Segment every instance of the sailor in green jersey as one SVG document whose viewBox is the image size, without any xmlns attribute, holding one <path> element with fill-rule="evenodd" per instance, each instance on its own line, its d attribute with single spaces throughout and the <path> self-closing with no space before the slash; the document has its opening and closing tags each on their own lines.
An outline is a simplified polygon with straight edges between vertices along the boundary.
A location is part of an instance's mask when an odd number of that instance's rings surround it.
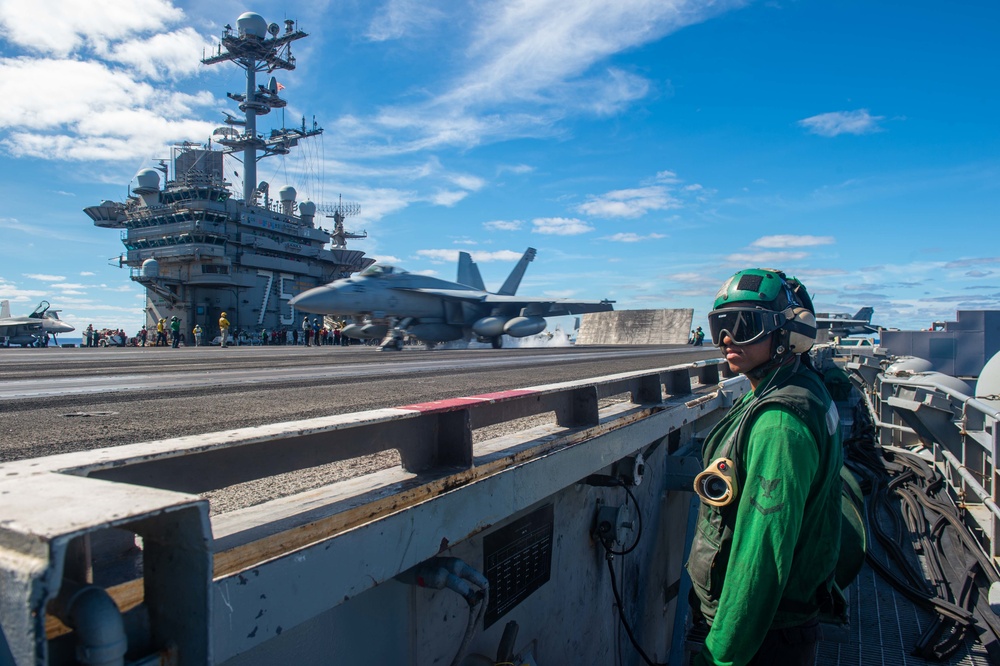
<svg viewBox="0 0 1000 666">
<path fill-rule="evenodd" d="M 748 377 L 752 388 L 708 435 L 703 448 L 704 471 L 695 482 L 702 500 L 696 532 L 687 566 L 693 585 L 692 601 L 696 618 L 702 618 L 710 625 L 703 649 L 692 661 L 697 665 L 814 665 L 819 632 L 817 617 L 821 603 L 828 597 L 840 546 L 840 472 L 842 457 L 836 408 L 806 353 L 816 339 L 815 311 L 803 284 L 772 269 L 747 269 L 729 278 L 717 295 L 709 320 L 713 343 L 721 348 L 731 369 Z"/>
</svg>

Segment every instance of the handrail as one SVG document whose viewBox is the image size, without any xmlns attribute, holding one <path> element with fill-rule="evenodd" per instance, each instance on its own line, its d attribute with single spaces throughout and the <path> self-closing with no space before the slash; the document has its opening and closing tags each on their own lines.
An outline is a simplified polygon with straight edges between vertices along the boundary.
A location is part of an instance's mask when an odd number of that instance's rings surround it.
<svg viewBox="0 0 1000 666">
<path fill-rule="evenodd" d="M 975 397 L 969 396 L 936 380 L 934 376 L 869 374 L 865 377 L 864 368 L 849 366 L 857 383 L 865 387 L 866 401 L 884 446 L 910 446 L 921 442 L 930 451 L 934 463 L 942 472 L 950 493 L 957 503 L 966 508 L 966 520 L 970 522 L 984 552 L 996 564 L 1000 557 L 1000 484 L 995 483 L 1000 445 L 1000 410 Z M 979 479 L 990 480 L 989 487 Z"/>
</svg>

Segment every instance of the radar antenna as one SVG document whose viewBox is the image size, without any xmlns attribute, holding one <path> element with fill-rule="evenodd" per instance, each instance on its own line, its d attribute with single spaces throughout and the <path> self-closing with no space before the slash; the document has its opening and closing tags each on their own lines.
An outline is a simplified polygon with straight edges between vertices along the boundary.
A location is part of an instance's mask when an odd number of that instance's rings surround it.
<svg viewBox="0 0 1000 666">
<path fill-rule="evenodd" d="M 306 128 L 304 118 L 302 128 L 285 128 L 274 130 L 267 136 L 257 133 L 257 117 L 268 114 L 273 109 L 284 109 L 288 103 L 277 94 L 283 87 L 272 75 L 266 85 L 258 85 L 255 78 L 258 72 L 272 73 L 278 70 L 295 70 L 295 58 L 291 53 L 291 43 L 307 36 L 305 32 L 298 30 L 294 21 L 286 20 L 283 33 L 278 23 L 267 25 L 259 15 L 247 13 L 238 19 L 236 32 L 231 25 L 226 25 L 215 53 L 201 60 L 205 66 L 232 61 L 246 71 L 246 91 L 241 93 L 229 92 L 226 96 L 238 103 L 243 119 L 225 111 L 225 123 L 230 128 L 218 128 L 213 134 L 229 153 L 242 152 L 244 165 L 243 182 L 244 196 L 250 196 L 257 182 L 256 162 L 263 157 L 288 154 L 301 139 L 321 134 L 323 130 L 314 121 L 313 128 Z"/>
<path fill-rule="evenodd" d="M 334 248 L 346 247 L 346 239 L 362 239 L 367 238 L 366 230 L 360 233 L 346 232 L 343 224 L 346 217 L 358 215 L 362 209 L 357 202 L 344 202 L 339 195 L 337 204 L 321 204 L 317 206 L 318 210 L 326 213 L 325 217 L 334 218 L 335 226 L 331 241 Z"/>
</svg>

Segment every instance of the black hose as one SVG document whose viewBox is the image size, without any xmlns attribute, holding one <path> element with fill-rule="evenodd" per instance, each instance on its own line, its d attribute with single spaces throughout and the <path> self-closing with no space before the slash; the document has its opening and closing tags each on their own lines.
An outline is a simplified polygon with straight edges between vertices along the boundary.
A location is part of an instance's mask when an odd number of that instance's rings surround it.
<svg viewBox="0 0 1000 666">
<path fill-rule="evenodd" d="M 628 637 L 633 646 L 648 666 L 669 666 L 666 664 L 660 664 L 652 661 L 644 651 L 636 639 L 630 626 L 625 616 L 622 600 L 618 590 L 617 581 L 612 563 L 613 557 L 609 554 L 606 558 L 607 564 L 611 579 L 612 590 L 615 598 L 620 621 L 625 630 Z"/>
</svg>

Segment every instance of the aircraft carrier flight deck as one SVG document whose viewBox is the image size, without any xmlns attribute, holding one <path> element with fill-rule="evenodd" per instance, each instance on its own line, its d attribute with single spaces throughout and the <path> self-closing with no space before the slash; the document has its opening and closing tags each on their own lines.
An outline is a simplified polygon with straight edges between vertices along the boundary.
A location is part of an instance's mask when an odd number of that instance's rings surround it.
<svg viewBox="0 0 1000 666">
<path fill-rule="evenodd" d="M 0 462 L 25 458 L 379 408 L 679 364 L 719 356 L 714 348 L 695 349 L 687 345 L 655 346 L 580 346 L 545 348 L 449 350 L 414 347 L 398 352 L 379 352 L 370 346 L 183 348 L 9 349 L 0 354 Z"/>
</svg>

